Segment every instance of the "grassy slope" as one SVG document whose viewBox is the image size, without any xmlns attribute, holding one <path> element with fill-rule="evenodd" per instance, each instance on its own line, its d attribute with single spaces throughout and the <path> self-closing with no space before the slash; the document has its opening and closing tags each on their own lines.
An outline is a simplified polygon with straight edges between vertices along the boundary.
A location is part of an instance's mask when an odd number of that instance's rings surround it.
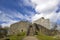
<svg viewBox="0 0 60 40">
<path fill-rule="evenodd" d="M 52 37 L 54 36 L 48 36 L 41 33 L 40 32 L 38 36 L 37 34 L 37 38 L 40 40 L 60 40 L 60 39 L 54 38 Z"/>
<path fill-rule="evenodd" d="M 37 33 L 39 34 L 36 36 L 39 40 L 60 40 L 59 38 L 53 38 L 53 36 L 48 36 L 41 33 Z M 11 40 L 21 40 L 25 37 L 26 37 L 25 33 L 20 33 L 17 35 L 13 35 L 9 37 L 10 39 Z"/>
<path fill-rule="evenodd" d="M 8 38 L 11 40 L 21 40 L 25 37 L 25 33 L 21 33 L 17 35 L 13 35 Z"/>
</svg>

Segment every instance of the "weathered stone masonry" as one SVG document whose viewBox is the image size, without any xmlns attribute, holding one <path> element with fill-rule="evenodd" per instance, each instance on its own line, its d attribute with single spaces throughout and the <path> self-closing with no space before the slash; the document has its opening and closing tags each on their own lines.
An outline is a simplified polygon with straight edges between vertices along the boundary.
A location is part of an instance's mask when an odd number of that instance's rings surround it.
<svg viewBox="0 0 60 40">
<path fill-rule="evenodd" d="M 9 33 L 8 34 L 10 35 L 17 34 L 23 31 L 24 32 L 26 32 L 26 35 L 30 35 L 30 36 L 38 34 L 36 33 L 38 32 L 43 33 L 43 34 L 51 36 L 59 34 L 60 32 L 58 32 L 58 31 L 54 29 L 55 30 L 50 30 L 50 23 L 49 19 L 44 19 L 43 17 L 41 18 L 40 19 L 33 22 L 33 24 L 29 22 L 25 21 L 21 21 L 13 24 L 10 26 Z"/>
</svg>

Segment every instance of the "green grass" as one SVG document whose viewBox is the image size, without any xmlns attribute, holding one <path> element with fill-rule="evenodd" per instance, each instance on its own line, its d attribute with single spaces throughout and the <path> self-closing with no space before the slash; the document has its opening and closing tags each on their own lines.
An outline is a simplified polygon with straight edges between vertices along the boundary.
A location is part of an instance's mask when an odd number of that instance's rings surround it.
<svg viewBox="0 0 60 40">
<path fill-rule="evenodd" d="M 21 39 L 25 36 L 19 36 L 13 35 L 15 36 L 11 36 L 10 39 L 11 40 L 23 40 Z"/>
<path fill-rule="evenodd" d="M 24 32 L 20 32 L 22 33 L 18 33 L 17 35 L 12 35 L 8 38 L 11 40 L 21 40 L 26 36 Z"/>
<path fill-rule="evenodd" d="M 52 37 L 54 36 L 48 36 L 41 33 L 40 32 L 37 36 L 38 39 L 41 40 L 60 40 L 60 39 L 54 38 Z"/>
<path fill-rule="evenodd" d="M 45 35 L 42 33 L 38 33 L 38 35 L 36 37 L 40 40 L 60 40 L 60 38 L 56 37 L 58 38 L 54 38 L 54 36 L 49 36 Z M 8 38 L 11 40 L 22 40 L 25 36 L 26 38 L 26 33 L 24 32 L 20 32 L 22 33 L 19 33 L 16 35 L 17 34 L 9 36 Z"/>
</svg>

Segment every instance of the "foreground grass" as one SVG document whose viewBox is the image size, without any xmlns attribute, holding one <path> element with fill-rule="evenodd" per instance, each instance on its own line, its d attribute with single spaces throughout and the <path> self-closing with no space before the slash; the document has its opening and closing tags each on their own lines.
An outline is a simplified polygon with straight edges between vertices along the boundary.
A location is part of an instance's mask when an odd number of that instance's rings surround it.
<svg viewBox="0 0 60 40">
<path fill-rule="evenodd" d="M 49 36 L 45 35 L 42 33 L 38 33 L 38 35 L 36 37 L 40 40 L 60 40 L 60 37 L 56 36 L 58 37 L 54 36 Z M 22 40 L 25 36 L 26 38 L 26 33 L 24 32 L 22 32 L 20 33 L 16 35 L 17 34 L 8 36 L 8 39 L 13 40 Z"/>
<path fill-rule="evenodd" d="M 10 39 L 11 40 L 22 40 L 24 36 L 19 36 L 13 35 L 15 36 L 11 36 Z"/>
<path fill-rule="evenodd" d="M 8 38 L 11 40 L 21 40 L 26 36 L 24 32 L 22 33 L 20 33 L 16 35 L 12 35 Z"/>
<path fill-rule="evenodd" d="M 37 36 L 38 39 L 41 40 L 60 40 L 60 38 L 55 38 L 52 36 L 48 36 L 41 33 L 40 32 Z"/>
</svg>

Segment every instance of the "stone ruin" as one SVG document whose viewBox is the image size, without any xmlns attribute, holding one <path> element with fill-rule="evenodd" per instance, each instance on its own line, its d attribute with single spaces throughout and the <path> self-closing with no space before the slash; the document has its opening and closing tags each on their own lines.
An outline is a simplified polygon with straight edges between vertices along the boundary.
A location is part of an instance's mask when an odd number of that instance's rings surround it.
<svg viewBox="0 0 60 40">
<path fill-rule="evenodd" d="M 27 31 L 27 35 L 31 35 L 29 36 L 33 35 L 37 35 L 38 33 L 42 33 L 49 36 L 52 36 L 60 34 L 60 32 L 57 30 L 52 30 L 48 29 L 41 25 L 35 23 L 29 26 L 29 30 Z"/>
<path fill-rule="evenodd" d="M 17 34 L 21 32 L 26 32 L 27 37 L 28 36 L 37 35 L 39 33 L 37 32 L 42 33 L 43 33 L 43 34 L 51 36 L 59 34 L 60 32 L 57 31 L 59 30 L 54 30 L 56 29 L 52 30 L 48 29 L 50 28 L 50 23 L 49 19 L 44 19 L 43 17 L 41 18 L 40 19 L 35 21 L 34 23 L 33 21 L 33 24 L 27 21 L 22 21 L 15 23 L 11 25 L 8 33 L 10 35 Z"/>
<path fill-rule="evenodd" d="M 8 35 L 11 35 L 16 34 L 22 32 L 22 31 L 27 33 L 28 28 L 31 23 L 26 21 L 22 21 L 15 23 L 11 25 L 9 31 L 8 30 Z"/>
</svg>

